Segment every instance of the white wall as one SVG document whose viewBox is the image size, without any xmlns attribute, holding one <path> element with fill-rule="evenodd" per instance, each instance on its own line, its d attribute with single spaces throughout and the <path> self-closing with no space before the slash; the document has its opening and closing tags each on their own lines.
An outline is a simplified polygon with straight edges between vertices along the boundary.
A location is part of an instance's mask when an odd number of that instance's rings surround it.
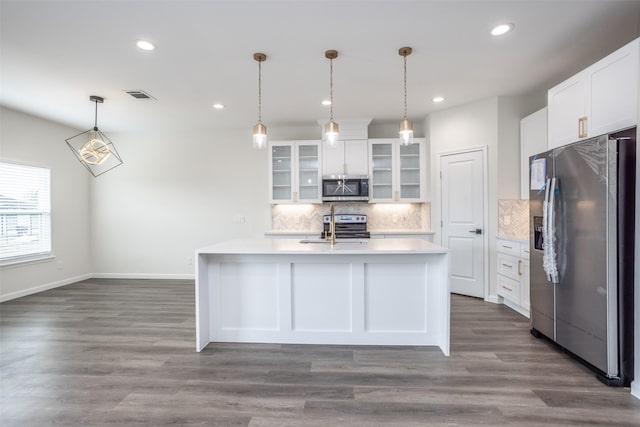
<svg viewBox="0 0 640 427">
<path fill-rule="evenodd" d="M 520 199 L 520 119 L 546 106 L 546 94 L 542 93 L 524 97 L 498 97 L 498 145 L 497 193 L 498 199 Z"/>
<path fill-rule="evenodd" d="M 260 237 L 271 228 L 271 212 L 268 200 L 268 150 L 253 150 L 251 139 L 251 127 L 238 130 L 205 130 L 188 132 L 127 134 L 113 135 L 112 138 L 124 160 L 124 164 L 96 180 L 92 190 L 94 272 L 101 277 L 192 278 L 194 273 L 193 254 L 195 249 L 217 242 L 235 238 Z M 270 139 L 318 139 L 320 132 L 317 126 L 269 129 Z"/>
<path fill-rule="evenodd" d="M 485 299 L 497 298 L 494 274 L 495 270 L 495 236 L 497 232 L 497 168 L 498 126 L 498 97 L 492 97 L 487 99 L 436 112 L 429 115 L 429 138 L 431 150 L 430 160 L 431 200 L 432 209 L 431 214 L 434 234 L 434 242 L 442 243 L 441 225 L 441 203 L 439 169 L 440 154 L 475 148 L 487 147 L 488 177 L 488 195 L 486 199 L 488 203 L 488 229 L 484 230 L 489 242 L 490 254 L 488 263 L 490 283 L 489 295 L 485 295 Z"/>
<path fill-rule="evenodd" d="M 429 133 L 428 139 L 430 146 L 431 216 L 435 242 L 442 242 L 440 223 L 441 219 L 441 204 L 439 170 L 440 155 L 444 153 L 487 147 L 488 187 L 487 201 L 488 227 L 484 232 L 488 239 L 489 257 L 488 261 L 489 283 L 489 295 L 485 295 L 486 300 L 497 301 L 495 269 L 496 261 L 495 240 L 498 230 L 498 198 L 519 198 L 520 161 L 519 140 L 519 126 L 521 118 L 542 107 L 544 103 L 544 97 L 540 95 L 523 97 L 494 97 L 433 113 L 429 115 L 425 128 Z"/>
<path fill-rule="evenodd" d="M 52 251 L 55 258 L 42 262 L 21 264 L 14 266 L 0 268 L 0 301 L 3 301 L 87 278 L 93 270 L 91 248 L 89 194 L 90 182 L 93 178 L 77 160 L 65 143 L 65 139 L 81 131 L 8 109 L 0 106 L 0 159 L 6 161 L 51 168 Z"/>
</svg>

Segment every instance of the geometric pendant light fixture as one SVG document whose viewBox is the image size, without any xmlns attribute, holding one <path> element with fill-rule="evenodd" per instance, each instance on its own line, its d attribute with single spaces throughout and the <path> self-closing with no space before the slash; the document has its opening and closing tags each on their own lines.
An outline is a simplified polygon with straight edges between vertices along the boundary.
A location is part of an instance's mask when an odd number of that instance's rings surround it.
<svg viewBox="0 0 640 427">
<path fill-rule="evenodd" d="M 64 140 L 83 166 L 95 177 L 100 175 L 122 164 L 123 162 L 118 153 L 112 141 L 103 133 L 98 129 L 97 122 L 97 109 L 98 103 L 104 103 L 104 98 L 93 95 L 89 97 L 90 101 L 95 103 L 95 119 L 93 128 Z"/>
<path fill-rule="evenodd" d="M 261 108 L 262 104 L 261 99 L 261 63 L 267 59 L 266 55 L 262 53 L 256 53 L 252 56 L 258 63 L 258 122 L 253 127 L 253 148 L 258 149 L 262 149 L 266 147 L 267 139 L 267 127 L 262 123 L 261 116 Z"/>
<path fill-rule="evenodd" d="M 325 57 L 330 60 L 330 120 L 325 125 L 324 129 L 325 143 L 330 147 L 336 147 L 338 142 L 339 130 L 339 125 L 334 121 L 333 114 L 333 59 L 337 58 L 338 54 L 337 50 L 327 50 L 325 53 Z"/>
<path fill-rule="evenodd" d="M 406 61 L 406 57 L 412 53 L 412 49 L 409 47 L 404 47 L 399 49 L 399 55 L 403 56 L 404 60 L 404 118 L 400 121 L 399 131 L 400 141 L 401 145 L 409 145 L 414 142 L 413 137 L 413 124 L 407 117 L 407 80 Z"/>
</svg>

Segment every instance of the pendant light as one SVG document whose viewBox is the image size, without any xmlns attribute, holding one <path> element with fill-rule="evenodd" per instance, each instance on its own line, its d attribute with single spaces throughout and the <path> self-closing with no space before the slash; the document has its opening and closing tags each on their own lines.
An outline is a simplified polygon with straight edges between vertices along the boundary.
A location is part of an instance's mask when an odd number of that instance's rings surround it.
<svg viewBox="0 0 640 427">
<path fill-rule="evenodd" d="M 98 104 L 104 102 L 104 98 L 99 96 L 91 95 L 88 100 L 95 103 L 94 127 L 86 131 L 69 138 L 65 140 L 70 149 L 73 151 L 77 158 L 89 171 L 94 177 L 98 176 L 122 164 L 123 163 L 112 141 L 103 133 L 98 129 L 97 122 L 97 112 Z"/>
<path fill-rule="evenodd" d="M 261 63 L 267 59 L 266 55 L 262 53 L 256 53 L 252 56 L 258 63 L 258 122 L 253 127 L 253 148 L 258 149 L 262 149 L 266 147 L 267 139 L 267 127 L 262 123 L 261 116 Z"/>
<path fill-rule="evenodd" d="M 403 56 L 404 64 L 404 117 L 400 124 L 399 130 L 400 140 L 401 145 L 409 145 L 413 143 L 413 125 L 412 121 L 407 118 L 407 81 L 406 77 L 407 73 L 406 69 L 406 57 L 412 53 L 412 49 L 409 47 L 404 47 L 399 50 L 399 55 Z"/>
<path fill-rule="evenodd" d="M 337 58 L 338 54 L 337 50 L 327 50 L 325 53 L 325 57 L 330 60 L 330 121 L 325 124 L 324 130 L 325 142 L 328 146 L 332 147 L 336 147 L 338 142 L 339 130 L 339 125 L 334 121 L 333 116 L 333 59 Z"/>
</svg>

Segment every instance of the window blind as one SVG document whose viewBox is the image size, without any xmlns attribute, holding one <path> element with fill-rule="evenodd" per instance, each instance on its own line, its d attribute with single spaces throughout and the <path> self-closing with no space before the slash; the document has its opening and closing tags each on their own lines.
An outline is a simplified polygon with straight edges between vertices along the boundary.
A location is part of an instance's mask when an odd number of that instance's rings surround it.
<svg viewBox="0 0 640 427">
<path fill-rule="evenodd" d="M 0 264 L 3 265 L 49 256 L 51 252 L 51 219 L 50 196 L 50 169 L 0 162 Z"/>
</svg>

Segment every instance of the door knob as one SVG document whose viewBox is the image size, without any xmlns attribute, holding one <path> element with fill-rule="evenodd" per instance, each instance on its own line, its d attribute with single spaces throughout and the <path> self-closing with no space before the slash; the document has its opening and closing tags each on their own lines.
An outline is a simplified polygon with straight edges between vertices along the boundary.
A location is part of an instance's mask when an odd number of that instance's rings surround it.
<svg viewBox="0 0 640 427">
<path fill-rule="evenodd" d="M 479 235 L 483 234 L 482 233 L 482 229 L 478 228 L 477 229 L 471 230 L 470 229 L 469 233 L 473 233 Z"/>
</svg>

